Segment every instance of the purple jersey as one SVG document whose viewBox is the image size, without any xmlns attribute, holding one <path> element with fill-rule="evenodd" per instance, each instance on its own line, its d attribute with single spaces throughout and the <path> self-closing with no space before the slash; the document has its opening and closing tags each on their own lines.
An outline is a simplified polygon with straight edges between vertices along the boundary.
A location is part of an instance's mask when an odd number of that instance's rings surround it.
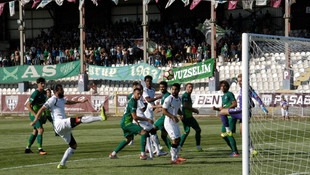
<svg viewBox="0 0 310 175">
<path fill-rule="evenodd" d="M 263 104 L 260 98 L 251 86 L 249 88 L 249 96 L 252 97 L 248 100 L 250 100 L 250 106 L 251 108 L 255 107 L 255 105 L 252 99 L 253 98 L 260 104 L 258 105 L 262 105 Z M 240 93 L 238 98 L 239 102 L 239 108 L 242 109 L 242 88 L 240 88 Z"/>
</svg>

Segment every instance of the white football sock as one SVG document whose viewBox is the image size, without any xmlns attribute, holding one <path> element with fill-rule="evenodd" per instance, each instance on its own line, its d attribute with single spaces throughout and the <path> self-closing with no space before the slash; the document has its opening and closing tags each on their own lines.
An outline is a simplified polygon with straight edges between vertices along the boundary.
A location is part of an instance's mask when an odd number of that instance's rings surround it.
<svg viewBox="0 0 310 175">
<path fill-rule="evenodd" d="M 62 159 L 60 163 L 60 165 L 65 166 L 67 160 L 71 157 L 75 150 L 76 149 L 74 149 L 70 147 L 65 151 L 65 152 Z"/>
<path fill-rule="evenodd" d="M 225 127 L 226 131 L 227 132 L 231 132 L 230 128 L 229 127 Z"/>
<path fill-rule="evenodd" d="M 95 116 L 85 116 L 81 118 L 81 122 L 84 123 L 90 123 L 98 121 L 102 121 L 102 118 L 99 116 L 93 117 Z"/>
<path fill-rule="evenodd" d="M 157 135 L 152 135 L 151 133 L 150 138 L 153 143 L 153 145 L 155 148 L 156 153 L 159 154 L 160 151 L 159 146 L 159 142 L 156 136 Z"/>
<path fill-rule="evenodd" d="M 176 148 L 171 147 L 170 154 L 171 152 L 171 159 L 172 161 L 176 161 L 176 160 L 177 156 L 176 158 L 177 152 L 178 149 Z"/>
<path fill-rule="evenodd" d="M 150 137 L 147 137 L 146 142 L 147 140 L 147 149 L 149 150 L 150 159 L 151 158 L 155 157 L 154 156 L 153 151 L 150 151 L 151 150 L 152 150 L 150 142 Z"/>
<path fill-rule="evenodd" d="M 115 150 L 114 152 L 113 150 L 112 155 L 115 156 L 116 154 Z"/>
</svg>

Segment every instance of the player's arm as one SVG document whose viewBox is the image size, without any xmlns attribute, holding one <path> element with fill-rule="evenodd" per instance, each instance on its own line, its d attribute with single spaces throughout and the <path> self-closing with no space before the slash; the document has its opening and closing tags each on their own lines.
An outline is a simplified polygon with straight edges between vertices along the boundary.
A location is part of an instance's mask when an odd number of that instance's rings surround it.
<svg viewBox="0 0 310 175">
<path fill-rule="evenodd" d="M 180 119 L 183 120 L 184 118 L 184 116 L 180 108 L 178 111 L 179 116 L 180 114 Z"/>
<path fill-rule="evenodd" d="M 260 98 L 251 86 L 249 87 L 250 91 L 250 96 L 256 100 L 259 104 L 261 108 L 262 111 L 266 114 L 268 114 L 268 111 L 265 107 L 261 99 Z"/>
<path fill-rule="evenodd" d="M 32 108 L 32 105 L 30 101 L 28 101 L 26 105 L 26 106 L 29 111 L 29 113 L 30 111 L 32 115 L 35 116 L 36 114 Z"/>
<path fill-rule="evenodd" d="M 35 116 L 35 119 L 29 124 L 32 126 L 35 124 L 40 117 L 43 111 L 44 112 L 47 108 L 43 105 Z"/>
<path fill-rule="evenodd" d="M 131 114 L 133 118 L 137 123 L 138 120 L 142 121 L 146 121 L 152 124 L 153 124 L 153 121 L 151 119 L 139 117 L 136 115 L 136 112 L 132 112 Z"/>
<path fill-rule="evenodd" d="M 167 116 L 173 120 L 177 123 L 179 121 L 177 117 L 169 113 L 167 109 L 166 108 L 162 108 L 162 113 L 166 116 Z"/>
<path fill-rule="evenodd" d="M 156 97 L 156 96 L 153 98 L 148 97 L 150 96 L 145 97 L 145 100 L 149 103 L 154 102 L 159 99 L 161 99 L 161 95 L 159 96 Z"/>
<path fill-rule="evenodd" d="M 199 114 L 199 113 L 198 109 L 194 108 L 186 102 L 183 102 L 183 104 L 184 108 L 192 111 L 198 114 Z"/>
<path fill-rule="evenodd" d="M 86 99 L 84 99 L 80 101 L 72 101 L 68 100 L 65 104 L 69 105 L 73 105 L 79 103 L 84 103 L 88 101 L 88 99 L 84 98 Z"/>
<path fill-rule="evenodd" d="M 230 106 L 226 108 L 233 108 L 237 107 L 237 101 L 235 100 L 233 101 L 232 101 Z"/>
</svg>

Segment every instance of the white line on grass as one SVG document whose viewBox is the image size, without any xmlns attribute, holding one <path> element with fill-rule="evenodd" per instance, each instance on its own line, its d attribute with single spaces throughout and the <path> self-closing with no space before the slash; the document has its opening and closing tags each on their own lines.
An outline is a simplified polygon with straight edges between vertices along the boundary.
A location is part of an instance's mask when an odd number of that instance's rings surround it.
<svg viewBox="0 0 310 175">
<path fill-rule="evenodd" d="M 26 165 L 20 166 L 5 168 L 1 168 L 0 171 L 7 170 L 22 168 L 31 167 L 35 167 L 45 165 L 59 164 L 59 162 L 51 162 L 47 163 L 40 164 Z M 70 160 L 66 162 L 75 162 L 86 161 L 93 160 L 108 159 L 108 157 L 103 157 L 105 158 L 90 158 L 86 159 Z M 136 155 L 127 155 L 123 156 L 119 156 L 119 157 L 123 157 L 123 158 L 127 157 L 138 156 Z"/>
</svg>

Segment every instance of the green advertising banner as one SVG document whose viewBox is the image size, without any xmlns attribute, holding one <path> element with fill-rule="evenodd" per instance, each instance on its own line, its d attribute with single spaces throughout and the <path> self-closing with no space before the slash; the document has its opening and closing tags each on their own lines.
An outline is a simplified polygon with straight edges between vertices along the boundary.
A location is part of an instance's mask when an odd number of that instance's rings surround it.
<svg viewBox="0 0 310 175">
<path fill-rule="evenodd" d="M 213 75 L 214 65 L 214 59 L 209 59 L 205 61 L 185 67 L 173 68 L 172 69 L 173 73 L 174 71 L 174 78 L 171 80 L 167 80 L 164 78 L 165 81 L 170 85 L 174 83 L 182 83 L 190 81 L 197 79 L 200 79 L 212 76 Z"/>
<path fill-rule="evenodd" d="M 89 65 L 89 69 L 88 74 L 91 78 L 97 79 L 116 80 L 143 80 L 146 75 L 151 75 L 153 78 L 153 82 L 157 82 L 160 74 L 161 70 L 155 67 L 145 63 L 139 63 L 141 64 L 136 64 L 127 66 L 115 67 L 109 67 L 97 66 Z"/>
<path fill-rule="evenodd" d="M 53 65 L 26 65 L 7 67 L 0 68 L 0 84 L 11 83 L 16 83 L 26 81 L 35 81 L 38 77 L 43 77 L 47 80 L 52 80 L 64 78 L 73 76 L 77 76 L 80 72 L 80 61 L 76 61 L 72 62 Z"/>
</svg>

